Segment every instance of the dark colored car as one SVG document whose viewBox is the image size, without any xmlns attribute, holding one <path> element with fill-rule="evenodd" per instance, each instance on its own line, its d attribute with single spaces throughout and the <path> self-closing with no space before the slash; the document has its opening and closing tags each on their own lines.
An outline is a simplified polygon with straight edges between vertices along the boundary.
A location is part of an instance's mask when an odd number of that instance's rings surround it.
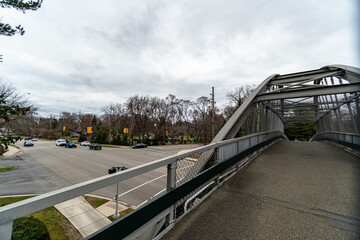
<svg viewBox="0 0 360 240">
<path fill-rule="evenodd" d="M 28 140 L 24 142 L 24 145 L 25 147 L 34 146 L 34 143 L 30 140 Z"/>
<path fill-rule="evenodd" d="M 141 148 L 146 148 L 147 146 L 148 145 L 143 143 L 139 143 L 137 144 L 133 146 L 132 145 L 132 149 Z"/>
<path fill-rule="evenodd" d="M 34 138 L 30 137 L 26 137 L 26 138 L 23 139 L 25 140 L 32 140 Z"/>
<path fill-rule="evenodd" d="M 71 141 L 67 141 L 65 144 L 65 148 L 76 148 L 77 147 L 75 142 Z"/>
<path fill-rule="evenodd" d="M 97 143 L 93 143 L 89 145 L 89 149 L 97 150 L 101 150 L 102 148 L 103 147 L 99 144 Z"/>
</svg>

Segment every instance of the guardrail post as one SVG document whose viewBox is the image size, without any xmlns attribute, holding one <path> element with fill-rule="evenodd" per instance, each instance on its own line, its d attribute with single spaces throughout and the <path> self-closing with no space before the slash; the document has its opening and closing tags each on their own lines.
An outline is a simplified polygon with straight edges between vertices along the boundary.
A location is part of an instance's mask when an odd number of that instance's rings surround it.
<svg viewBox="0 0 360 240">
<path fill-rule="evenodd" d="M 12 230 L 13 225 L 13 221 L 9 221 L 11 222 L 7 222 L 0 225 L 0 239 L 5 240 L 11 240 Z"/>
</svg>

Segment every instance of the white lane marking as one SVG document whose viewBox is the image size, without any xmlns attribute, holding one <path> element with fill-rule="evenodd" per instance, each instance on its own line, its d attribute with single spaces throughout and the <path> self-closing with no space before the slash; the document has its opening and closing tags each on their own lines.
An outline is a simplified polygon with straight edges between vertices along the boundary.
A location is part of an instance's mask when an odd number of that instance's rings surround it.
<svg viewBox="0 0 360 240">
<path fill-rule="evenodd" d="M 157 193 L 155 194 L 151 197 L 146 200 L 138 205 L 137 208 L 141 206 L 155 197 L 166 190 L 166 188 L 163 189 Z M 179 181 L 183 180 L 184 176 L 183 178 L 179 179 L 176 183 L 181 182 Z"/>
<path fill-rule="evenodd" d="M 167 174 L 163 174 L 165 175 L 162 175 L 158 177 L 144 183 L 139 185 L 138 186 L 131 189 L 117 196 L 119 197 L 123 196 L 143 186 L 150 183 L 163 177 L 167 176 Z M 180 170 L 191 167 L 189 166 L 185 166 L 187 167 L 179 168 L 179 170 Z M 182 180 L 181 178 L 180 180 L 176 181 L 178 182 Z"/>
<path fill-rule="evenodd" d="M 123 193 L 117 196 L 120 197 L 127 194 L 128 193 L 133 191 L 145 185 L 154 181 L 163 177 L 167 175 L 168 174 L 163 174 L 165 175 L 162 175 L 156 178 L 144 183 L 140 185 L 138 185 L 138 186 Z"/>
</svg>

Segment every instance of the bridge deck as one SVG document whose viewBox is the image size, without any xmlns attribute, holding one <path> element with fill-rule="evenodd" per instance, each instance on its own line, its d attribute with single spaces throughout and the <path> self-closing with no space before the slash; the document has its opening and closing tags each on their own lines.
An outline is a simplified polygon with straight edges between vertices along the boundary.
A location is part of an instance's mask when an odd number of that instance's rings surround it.
<svg viewBox="0 0 360 240">
<path fill-rule="evenodd" d="M 292 142 L 280 141 L 271 147 L 251 163 L 248 167 L 237 174 L 176 225 L 163 239 L 356 239 L 360 238 L 360 159 L 330 144 L 318 142 Z"/>
</svg>

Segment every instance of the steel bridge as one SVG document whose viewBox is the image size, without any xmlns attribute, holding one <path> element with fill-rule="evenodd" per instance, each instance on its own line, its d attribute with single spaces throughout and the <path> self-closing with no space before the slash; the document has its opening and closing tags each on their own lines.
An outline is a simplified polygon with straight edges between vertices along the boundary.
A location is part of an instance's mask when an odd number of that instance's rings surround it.
<svg viewBox="0 0 360 240">
<path fill-rule="evenodd" d="M 360 237 L 360 194 L 359 190 L 360 162 L 357 153 L 360 149 L 360 69 L 342 65 L 330 65 L 315 70 L 281 75 L 277 74 L 270 76 L 259 85 L 236 111 L 219 132 L 210 144 L 184 153 L 165 158 L 120 172 L 61 189 L 0 208 L 0 239 L 10 239 L 13 220 L 26 215 L 70 199 L 149 172 L 161 168 L 167 168 L 167 179 L 166 192 L 157 196 L 131 213 L 86 238 L 89 239 L 195 239 L 288 238 L 347 238 L 351 239 Z M 316 131 L 310 142 L 289 142 L 284 132 L 286 125 L 296 123 L 313 123 Z"/>
</svg>

